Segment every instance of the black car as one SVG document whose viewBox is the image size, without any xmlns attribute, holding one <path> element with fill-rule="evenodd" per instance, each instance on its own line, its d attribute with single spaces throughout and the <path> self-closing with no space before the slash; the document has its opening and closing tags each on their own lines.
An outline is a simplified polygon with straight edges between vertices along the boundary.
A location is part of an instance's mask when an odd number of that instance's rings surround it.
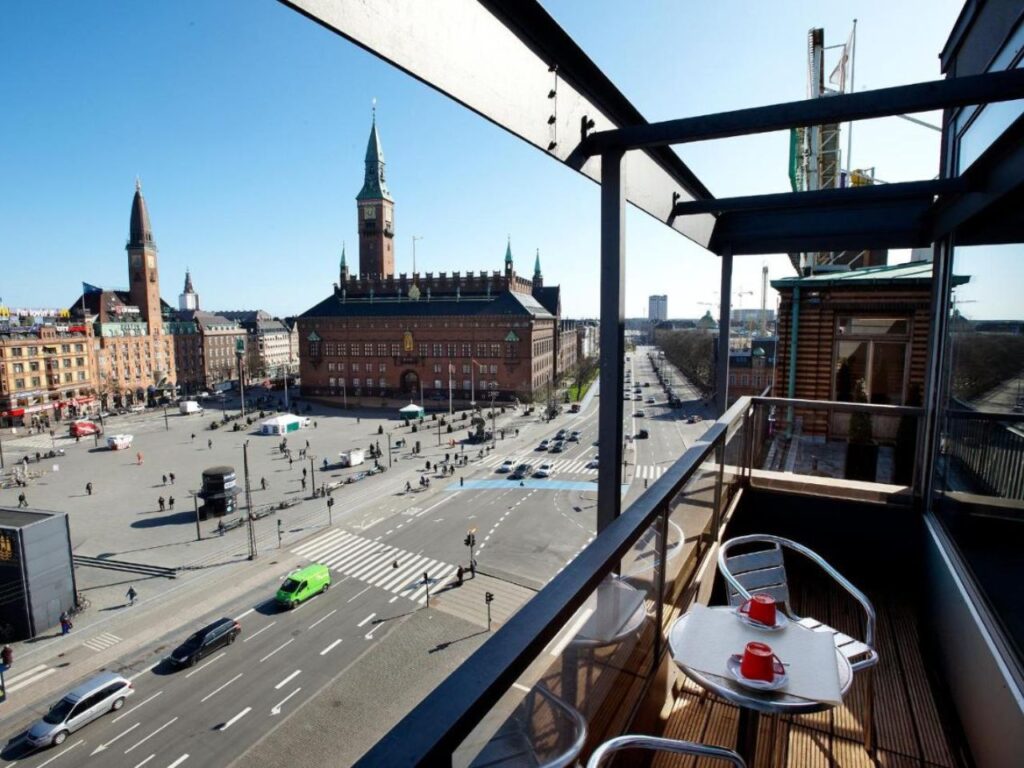
<svg viewBox="0 0 1024 768">
<path fill-rule="evenodd" d="M 649 438 L 649 432 L 645 429 L 640 429 L 636 435 L 636 439 L 645 439 Z"/>
<path fill-rule="evenodd" d="M 170 654 L 169 659 L 172 663 L 178 666 L 191 666 L 207 655 L 220 648 L 233 642 L 241 632 L 241 628 L 238 622 L 229 618 L 223 618 L 196 632 Z"/>
<path fill-rule="evenodd" d="M 517 466 L 515 470 L 509 476 L 511 480 L 521 480 L 530 475 L 533 470 L 532 465 L 524 463 Z"/>
</svg>

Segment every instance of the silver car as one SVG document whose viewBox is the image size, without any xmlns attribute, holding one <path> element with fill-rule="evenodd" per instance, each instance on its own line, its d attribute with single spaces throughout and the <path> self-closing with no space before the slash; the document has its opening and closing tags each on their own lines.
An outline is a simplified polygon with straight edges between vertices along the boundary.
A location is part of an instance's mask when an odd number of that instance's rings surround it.
<svg viewBox="0 0 1024 768">
<path fill-rule="evenodd" d="M 35 747 L 39 747 L 62 744 L 69 735 L 108 712 L 119 710 L 134 690 L 131 682 L 123 676 L 113 673 L 102 673 L 73 689 L 54 705 L 44 717 L 33 725 L 26 734 L 27 743 Z"/>
</svg>

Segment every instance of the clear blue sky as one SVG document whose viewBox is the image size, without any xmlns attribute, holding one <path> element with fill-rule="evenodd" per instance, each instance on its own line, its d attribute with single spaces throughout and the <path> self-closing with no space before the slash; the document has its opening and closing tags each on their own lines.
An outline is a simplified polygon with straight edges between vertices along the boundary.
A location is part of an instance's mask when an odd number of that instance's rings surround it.
<svg viewBox="0 0 1024 768">
<path fill-rule="evenodd" d="M 0 141 L 0 295 L 7 306 L 63 306 L 74 298 L 82 280 L 110 287 L 127 284 L 124 245 L 135 176 L 141 176 L 159 248 L 163 298 L 175 304 L 188 265 L 206 309 L 264 308 L 276 314 L 299 313 L 324 297 L 336 276 L 341 244 L 356 252 L 355 196 L 360 186 L 372 97 L 376 99 L 390 189 L 396 200 L 396 252 L 399 272 L 411 270 L 411 235 L 417 234 L 420 270 L 499 269 L 509 233 L 518 269 L 527 272 L 539 247 L 547 283 L 563 284 L 563 310 L 567 316 L 595 316 L 598 309 L 598 186 L 345 41 L 272 0 L 56 2 L 13 1 L 3 4 Z M 938 54 L 960 7 L 954 0 L 918 2 L 648 2 L 632 4 L 628 14 L 613 0 L 550 2 L 545 5 L 651 121 L 804 98 L 806 30 L 823 25 L 828 45 L 846 41 L 852 17 L 859 17 L 856 90 L 938 78 Z M 644 316 L 649 293 L 668 293 L 670 317 L 700 315 L 717 290 L 718 260 L 635 210 L 627 219 L 627 315 Z M 787 190 L 787 136 L 773 135 L 687 147 L 680 153 L 716 196 Z M 887 181 L 928 178 L 937 172 L 938 134 L 891 118 L 855 127 L 854 165 L 873 165 Z M 756 294 L 741 297 L 741 306 L 756 306 L 762 257 L 742 258 L 733 284 Z M 773 279 L 788 273 L 785 257 L 767 258 Z"/>
</svg>

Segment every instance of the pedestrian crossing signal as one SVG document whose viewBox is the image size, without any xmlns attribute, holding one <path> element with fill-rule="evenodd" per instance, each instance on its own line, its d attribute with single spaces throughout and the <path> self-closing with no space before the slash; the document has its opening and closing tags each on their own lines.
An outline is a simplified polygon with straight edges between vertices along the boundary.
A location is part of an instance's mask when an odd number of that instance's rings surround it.
<svg viewBox="0 0 1024 768">
<path fill-rule="evenodd" d="M 485 602 L 489 604 L 493 601 L 494 597 L 493 593 L 489 592 L 485 592 Z"/>
</svg>

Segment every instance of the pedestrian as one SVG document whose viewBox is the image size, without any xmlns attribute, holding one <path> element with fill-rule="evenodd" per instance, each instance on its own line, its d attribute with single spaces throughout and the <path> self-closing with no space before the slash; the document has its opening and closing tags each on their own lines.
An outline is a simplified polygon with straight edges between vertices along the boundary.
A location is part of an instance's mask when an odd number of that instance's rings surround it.
<svg viewBox="0 0 1024 768">
<path fill-rule="evenodd" d="M 305 467 L 303 467 L 302 472 L 303 479 L 305 479 L 307 476 L 307 471 Z"/>
<path fill-rule="evenodd" d="M 130 606 L 133 606 L 135 601 L 137 597 L 137 593 L 133 586 L 130 586 L 126 594 Z"/>
<path fill-rule="evenodd" d="M 459 565 L 456 572 L 457 580 L 457 585 L 462 587 L 464 579 L 464 571 L 463 566 Z"/>
<path fill-rule="evenodd" d="M 212 439 L 208 439 L 208 449 L 211 450 L 212 450 Z"/>
<path fill-rule="evenodd" d="M 8 671 L 13 665 L 13 658 L 14 660 L 13 649 L 8 645 L 4 645 L 2 650 L 0 650 L 0 662 Z"/>
<path fill-rule="evenodd" d="M 308 449 L 310 448 L 310 444 L 308 438 L 305 442 L 305 448 Z"/>
<path fill-rule="evenodd" d="M 293 465 L 293 460 L 291 456 L 289 455 L 288 459 L 290 469 Z"/>
<path fill-rule="evenodd" d="M 142 452 L 138 452 L 136 457 L 137 459 L 137 465 L 141 466 L 143 463 L 143 456 Z"/>
<path fill-rule="evenodd" d="M 649 480 L 646 478 L 645 477 L 644 484 L 644 488 L 647 489 Z"/>
<path fill-rule="evenodd" d="M 359 424 L 361 420 L 360 421 L 360 417 L 357 416 L 357 424 Z"/>
<path fill-rule="evenodd" d="M 158 500 L 159 507 L 160 511 L 165 511 L 166 503 L 165 498 L 161 495 Z"/>
<path fill-rule="evenodd" d="M 318 428 L 316 427 L 318 426 L 316 421 L 313 422 L 314 429 Z"/>
<path fill-rule="evenodd" d="M 174 485 L 175 481 L 175 474 L 172 472 L 168 475 L 171 485 Z"/>
<path fill-rule="evenodd" d="M 90 481 L 86 483 L 85 490 L 86 488 L 87 495 L 91 496 L 93 491 L 93 485 Z"/>
<path fill-rule="evenodd" d="M 301 488 L 304 492 L 306 489 L 306 480 L 305 475 L 301 480 Z"/>
<path fill-rule="evenodd" d="M 191 433 L 191 441 L 194 442 L 196 436 L 195 433 Z"/>
<path fill-rule="evenodd" d="M 61 613 L 60 619 L 61 631 L 62 635 L 66 635 L 70 633 L 71 629 L 74 627 L 67 612 L 66 611 Z"/>
<path fill-rule="evenodd" d="M 168 479 L 166 474 L 165 474 L 163 475 L 162 476 L 162 483 L 165 487 L 167 485 Z"/>
<path fill-rule="evenodd" d="M 219 536 L 223 536 L 226 529 L 223 520 L 220 520 L 218 523 L 217 529 Z"/>
<path fill-rule="evenodd" d="M 265 491 L 267 488 L 267 483 L 264 477 L 261 477 L 260 481 L 261 485 L 261 489 Z"/>
<path fill-rule="evenodd" d="M 27 508 L 28 506 L 26 496 L 24 492 L 19 494 L 18 501 L 18 508 Z"/>
<path fill-rule="evenodd" d="M 460 487 L 464 487 L 464 477 L 461 477 L 460 475 Z"/>
<path fill-rule="evenodd" d="M 41 461 L 41 456 L 40 452 L 37 451 L 35 454 L 37 464 L 38 463 Z"/>
<path fill-rule="evenodd" d="M 471 558 L 470 565 L 470 571 L 471 575 L 475 580 L 476 570 L 476 560 Z"/>
<path fill-rule="evenodd" d="M 168 503 L 170 511 L 174 511 L 175 500 L 173 496 L 169 496 Z"/>
</svg>

